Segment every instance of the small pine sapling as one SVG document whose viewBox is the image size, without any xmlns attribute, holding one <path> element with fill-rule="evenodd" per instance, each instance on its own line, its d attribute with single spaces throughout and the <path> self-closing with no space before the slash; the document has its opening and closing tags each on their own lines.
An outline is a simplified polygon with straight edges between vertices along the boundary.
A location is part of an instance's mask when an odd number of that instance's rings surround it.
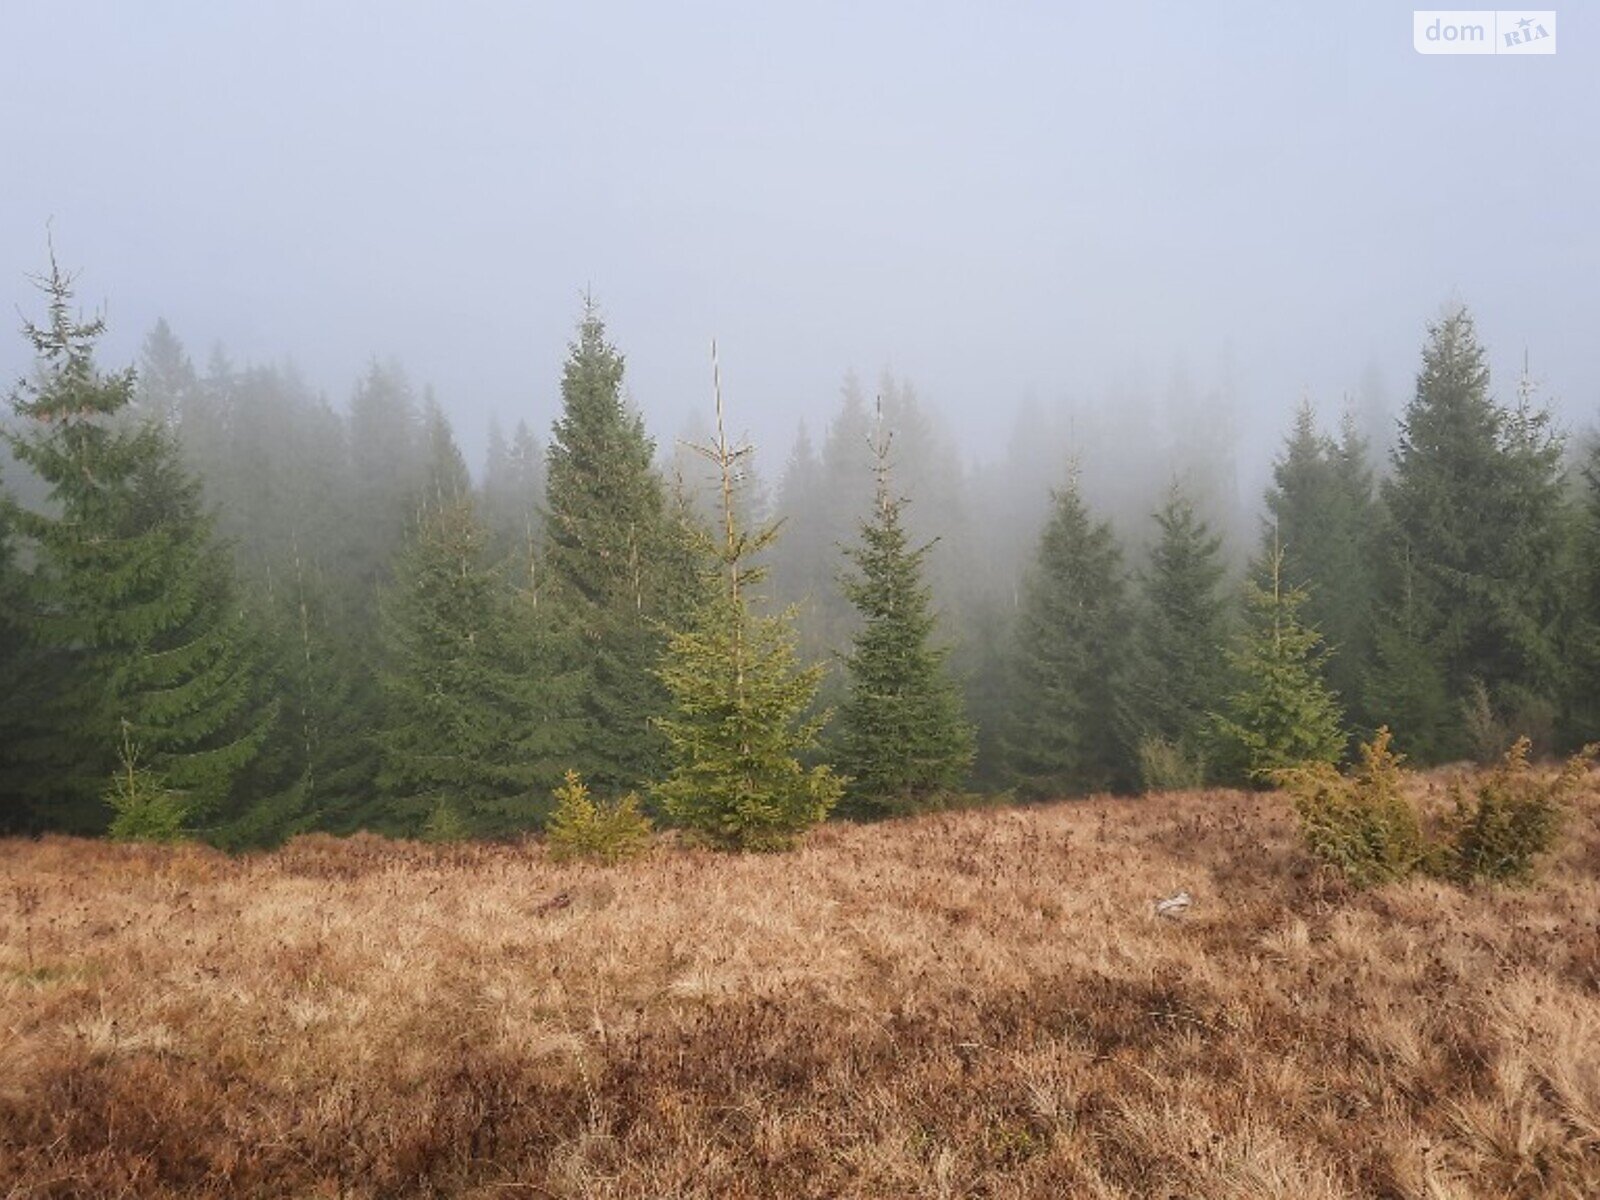
<svg viewBox="0 0 1600 1200">
<path fill-rule="evenodd" d="M 649 848 L 652 824 L 641 809 L 638 795 L 632 792 L 612 801 L 595 801 L 578 772 L 568 769 L 563 783 L 554 790 L 556 806 L 546 826 L 548 847 L 551 857 L 558 863 L 581 858 L 612 865 L 639 856 Z"/>
<path fill-rule="evenodd" d="M 103 796 L 115 814 L 109 828 L 109 834 L 114 840 L 169 843 L 184 840 L 189 811 L 183 795 L 167 787 L 163 777 L 142 762 L 139 747 L 133 742 L 128 723 L 123 721 L 118 765 Z"/>
</svg>

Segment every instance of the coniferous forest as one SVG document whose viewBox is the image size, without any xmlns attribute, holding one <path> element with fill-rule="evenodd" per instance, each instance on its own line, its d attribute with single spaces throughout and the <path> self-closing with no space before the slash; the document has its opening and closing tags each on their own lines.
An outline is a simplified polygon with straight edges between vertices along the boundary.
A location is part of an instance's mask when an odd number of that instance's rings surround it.
<svg viewBox="0 0 1600 1200">
<path fill-rule="evenodd" d="M 1242 521 L 1226 501 L 1230 463 L 1200 454 L 1109 514 L 1096 445 L 1067 446 L 1041 495 L 1008 494 L 1015 463 L 972 464 L 904 380 L 886 375 L 874 397 L 852 378 L 814 441 L 805 426 L 768 487 L 750 447 L 729 442 L 720 387 L 705 443 L 666 444 L 647 429 L 626 388 L 626 360 L 594 304 L 579 316 L 560 378 L 527 382 L 557 416 L 492 428 L 484 463 L 466 461 L 441 402 L 392 363 L 376 363 L 339 399 L 315 393 L 289 368 L 234 365 L 220 349 L 199 367 L 177 331 L 157 323 L 135 364 L 102 360 L 103 322 L 78 306 L 71 276 L 52 262 L 27 315 L 34 370 L 12 390 L 5 415 L 0 568 L 0 828 L 258 846 L 311 830 L 445 839 L 506 837 L 545 827 L 563 779 L 723 846 L 777 847 L 826 815 L 870 818 L 959 804 L 979 794 L 1034 798 L 1272 781 L 1288 767 L 1345 761 L 1383 725 L 1414 764 L 1497 760 L 1523 735 L 1545 756 L 1576 749 L 1600 732 L 1600 450 L 1563 435 L 1526 380 L 1490 380 L 1483 338 L 1461 306 L 1421 331 L 1414 392 L 1388 430 L 1303 404 L 1285 431 L 1267 492 Z"/>
</svg>

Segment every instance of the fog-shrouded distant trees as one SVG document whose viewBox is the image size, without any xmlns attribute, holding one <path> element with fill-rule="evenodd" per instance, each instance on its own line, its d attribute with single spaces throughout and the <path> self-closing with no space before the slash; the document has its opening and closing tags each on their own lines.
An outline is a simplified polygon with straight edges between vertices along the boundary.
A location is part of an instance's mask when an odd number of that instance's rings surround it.
<svg viewBox="0 0 1600 1200">
<path fill-rule="evenodd" d="M 1265 786 L 1273 781 L 1275 772 L 1312 762 L 1335 763 L 1342 757 L 1346 741 L 1339 702 L 1323 677 L 1329 653 L 1317 631 L 1304 623 L 1301 614 L 1307 602 L 1306 591 L 1285 581 L 1282 550 L 1274 546 L 1261 556 L 1246 587 L 1246 621 L 1230 657 L 1235 679 L 1215 721 L 1216 759 L 1222 778 Z"/>
<path fill-rule="evenodd" d="M 484 518 L 495 554 L 510 559 L 521 582 L 532 584 L 531 572 L 542 535 L 546 481 L 545 450 L 526 422 L 519 420 L 508 442 L 496 421 L 491 423 L 482 489 Z"/>
<path fill-rule="evenodd" d="M 583 733 L 577 768 L 591 785 L 605 791 L 633 790 L 658 777 L 665 747 L 655 724 L 667 701 L 656 670 L 674 614 L 668 612 L 678 544 L 662 481 L 653 464 L 654 445 L 622 393 L 624 358 L 606 338 L 604 322 L 591 304 L 581 322 L 564 368 L 561 386 L 562 409 L 548 447 L 546 561 L 553 601 L 564 607 L 570 618 L 575 660 L 584 674 Z"/>
<path fill-rule="evenodd" d="M 1527 400 L 1509 409 L 1491 399 L 1486 358 L 1469 313 L 1457 307 L 1431 327 L 1413 397 L 1404 414 L 1391 477 L 1382 490 L 1391 519 L 1371 705 L 1396 731 L 1396 741 L 1415 758 L 1433 762 L 1472 751 L 1462 708 L 1477 693 L 1507 723 L 1548 743 L 1557 707 L 1559 587 L 1564 522 L 1560 440 L 1549 427 L 1549 416 Z M 1444 706 L 1456 706 L 1454 719 L 1438 713 Z"/>
<path fill-rule="evenodd" d="M 1129 700 L 1145 785 L 1156 784 L 1151 768 L 1156 763 L 1168 764 L 1168 777 L 1162 781 L 1196 783 L 1203 779 L 1210 713 L 1227 680 L 1225 654 L 1229 633 L 1229 606 L 1221 588 L 1225 573 L 1221 536 L 1214 534 L 1182 487 L 1174 482 L 1162 507 L 1153 516 L 1160 534 L 1139 577 L 1142 602 L 1138 614 Z"/>
<path fill-rule="evenodd" d="M 841 811 L 873 816 L 920 808 L 963 781 L 1035 795 L 1269 779 L 1280 766 L 1340 756 L 1344 737 L 1387 725 L 1412 759 L 1495 758 L 1524 734 L 1540 754 L 1600 737 L 1600 448 L 1570 458 L 1525 375 L 1510 403 L 1490 396 L 1486 357 L 1465 311 L 1451 311 L 1429 330 L 1415 389 L 1391 448 L 1374 384 L 1330 437 L 1307 406 L 1292 422 L 1264 498 L 1267 527 L 1247 604 L 1225 582 L 1258 538 L 1237 504 L 1228 379 L 1194 384 L 1179 370 L 1168 393 L 1188 424 L 1155 420 L 1158 398 L 1135 376 L 1115 383 L 1116 420 L 1067 396 L 1029 404 L 996 460 L 973 461 L 904 378 L 886 372 L 870 390 L 849 376 L 830 420 L 798 438 L 771 492 L 774 541 L 750 459 L 699 423 L 701 449 L 661 455 L 623 391 L 624 361 L 590 306 L 570 343 L 549 445 L 534 436 L 535 410 L 491 428 L 482 477 L 470 477 L 444 405 L 394 363 L 373 363 L 341 405 L 310 389 L 289 363 L 235 363 L 219 347 L 197 362 L 164 321 L 145 338 L 138 374 L 100 372 L 92 358 L 100 323 L 72 316 L 65 279 L 52 273 L 50 321 L 30 330 L 38 363 L 0 427 L 0 829 L 204 837 L 223 846 L 268 844 L 305 830 L 445 836 L 511 834 L 543 822 L 553 788 L 573 769 L 607 801 L 637 789 L 665 817 L 726 846 L 780 845 L 845 796 Z M 1065 452 L 1086 464 L 1066 490 L 1048 490 Z M 893 486 L 869 403 L 894 435 Z M 820 715 L 842 708 L 833 739 L 817 745 Z M 846 669 L 822 674 L 795 665 L 833 657 Z M 1180 481 L 1147 519 L 1162 481 Z M 749 585 L 769 568 L 773 595 Z"/>
<path fill-rule="evenodd" d="M 572 748 L 565 710 L 571 700 L 546 645 L 522 625 L 530 617 L 486 553 L 489 538 L 469 496 L 460 495 L 426 507 L 398 561 L 393 582 L 383 593 L 379 788 L 390 800 L 384 823 L 404 833 L 500 834 L 536 826 Z"/>
<path fill-rule="evenodd" d="M 1374 567 L 1384 530 L 1367 446 L 1354 420 L 1347 415 L 1338 442 L 1318 430 L 1313 407 L 1305 401 L 1296 414 L 1294 426 L 1276 463 L 1265 501 L 1270 521 L 1262 553 L 1270 554 L 1275 544 L 1282 552 L 1284 580 L 1307 591 L 1303 619 L 1319 631 L 1332 652 L 1326 677 L 1356 725 L 1365 728 L 1376 723 L 1363 706 L 1364 683 L 1372 665 L 1377 578 Z"/>
<path fill-rule="evenodd" d="M 1126 715 L 1131 616 L 1120 551 L 1110 525 L 1089 513 L 1075 477 L 1054 494 L 1054 509 L 1039 542 L 1036 561 L 1025 583 L 1016 628 L 1013 693 L 1006 742 L 1010 772 L 1020 787 L 1033 794 L 1079 794 L 1128 785 L 1133 776 Z"/>
<path fill-rule="evenodd" d="M 277 704 L 264 692 L 257 638 L 238 602 L 230 560 L 218 543 L 168 426 L 133 414 L 134 373 L 102 373 L 93 358 L 103 322 L 73 316 L 70 280 L 53 264 L 42 284 L 50 304 L 47 324 L 26 326 L 37 360 L 35 375 L 14 393 L 12 403 L 22 428 L 9 436 L 15 455 L 51 488 L 51 511 L 16 510 L 13 518 L 39 559 L 22 594 L 21 618 L 31 640 L 56 649 L 50 692 L 41 715 L 49 736 L 36 742 L 32 801 L 45 824 L 82 831 L 103 828 L 109 814 L 104 799 L 120 754 L 130 749 L 191 827 L 225 820 L 251 799 L 234 795 L 234 783 L 257 758 L 271 728 Z"/>
<path fill-rule="evenodd" d="M 751 448 L 730 446 L 725 433 L 720 385 L 716 388 L 716 441 L 699 449 L 717 468 L 722 501 L 719 528 L 701 533 L 700 550 L 706 573 L 695 604 L 680 630 L 671 636 L 659 673 L 671 697 L 670 707 L 658 723 L 668 742 L 670 767 L 654 795 L 669 817 L 711 844 L 728 849 L 777 850 L 826 816 L 839 798 L 843 783 L 827 765 L 803 766 L 799 757 L 815 749 L 827 714 L 810 713 L 822 675 L 822 666 L 797 667 L 792 610 L 762 615 L 753 608 L 751 591 L 764 574 L 752 561 L 777 538 L 774 524 L 754 530 L 741 527 L 736 493 L 739 468 Z"/>
<path fill-rule="evenodd" d="M 849 691 L 840 711 L 836 764 L 847 778 L 844 809 L 856 815 L 875 816 L 917 811 L 961 783 L 974 758 L 973 732 L 962 717 L 960 695 L 946 669 L 947 649 L 934 643 L 936 617 L 922 572 L 933 543 L 911 544 L 903 518 L 906 501 L 894 493 L 891 477 L 891 438 L 881 416 L 873 446 L 876 481 L 872 515 L 860 524 L 858 543 L 844 551 L 855 570 L 841 581 L 844 593 L 860 613 L 860 625 L 844 663 Z"/>
</svg>

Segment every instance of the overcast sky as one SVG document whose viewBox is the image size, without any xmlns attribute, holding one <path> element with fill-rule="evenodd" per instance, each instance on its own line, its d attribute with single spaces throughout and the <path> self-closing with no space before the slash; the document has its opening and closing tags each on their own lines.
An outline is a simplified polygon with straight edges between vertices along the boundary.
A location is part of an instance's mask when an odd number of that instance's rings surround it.
<svg viewBox="0 0 1600 1200">
<path fill-rule="evenodd" d="M 1020 399 L 1051 407 L 1133 378 L 1159 391 L 1178 367 L 1204 385 L 1229 357 L 1255 447 L 1272 447 L 1304 391 L 1329 409 L 1375 365 L 1398 401 L 1408 392 L 1426 322 L 1453 297 L 1473 306 L 1507 395 L 1524 348 L 1571 427 L 1600 416 L 1600 26 L 1593 4 L 1560 8 L 1557 56 L 1420 57 L 1412 48 L 1411 6 L 1378 2 L 911 4 L 157 3 L 0 2 L 0 294 L 17 309 L 38 312 L 24 275 L 41 267 L 48 220 L 63 264 L 81 270 L 80 299 L 108 310 L 107 359 L 127 361 L 156 317 L 165 315 L 199 362 L 219 339 L 240 362 L 290 358 L 339 403 L 370 356 L 396 356 L 450 408 L 475 459 L 489 412 L 549 427 L 561 362 L 585 288 L 593 288 L 628 359 L 631 391 L 664 441 L 709 397 L 708 339 L 719 338 L 729 404 L 777 463 L 799 418 L 825 421 L 845 371 L 905 373 L 977 454 L 1000 447 Z M 27 365 L 20 336 L 0 342 L 0 369 L 12 378 Z"/>
</svg>

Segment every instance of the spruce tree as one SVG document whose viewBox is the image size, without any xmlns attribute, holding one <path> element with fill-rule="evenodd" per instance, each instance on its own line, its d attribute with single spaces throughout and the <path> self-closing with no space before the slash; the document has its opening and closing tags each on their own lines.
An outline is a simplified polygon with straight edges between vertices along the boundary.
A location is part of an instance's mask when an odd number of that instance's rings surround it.
<svg viewBox="0 0 1600 1200">
<path fill-rule="evenodd" d="M 1039 541 L 1035 565 L 1025 583 L 1016 630 L 1015 687 L 1006 742 L 1011 776 L 1031 794 L 1079 794 L 1129 785 L 1134 775 L 1127 735 L 1127 672 L 1131 624 L 1119 549 L 1109 523 L 1092 519 L 1075 478 L 1054 494 L 1054 509 Z"/>
<path fill-rule="evenodd" d="M 660 675 L 673 700 L 669 714 L 658 721 L 670 748 L 671 769 L 654 794 L 669 817 L 713 845 L 728 849 L 779 849 L 826 816 L 841 794 L 842 782 L 827 766 L 803 767 L 798 758 L 816 747 L 826 715 L 807 716 L 820 685 L 822 666 L 796 669 L 793 611 L 763 616 L 753 611 L 750 591 L 762 576 L 751 560 L 774 541 L 777 529 L 770 525 L 753 532 L 739 526 L 736 478 L 751 447 L 731 448 L 725 436 L 720 385 L 717 381 L 715 442 L 699 451 L 718 468 L 722 498 L 720 536 L 705 537 L 701 551 L 709 567 L 699 599 L 684 629 L 671 637 Z"/>
<path fill-rule="evenodd" d="M 1397 723 L 1401 722 L 1404 742 L 1421 761 L 1439 761 L 1454 748 L 1463 746 L 1461 697 L 1452 693 L 1443 663 L 1432 642 L 1433 610 L 1420 593 L 1417 574 L 1408 546 L 1391 549 L 1392 559 L 1384 565 L 1388 577 L 1374 614 L 1372 660 L 1363 682 L 1363 703 L 1369 712 L 1391 715 Z"/>
<path fill-rule="evenodd" d="M 1346 745 L 1339 703 L 1322 676 L 1329 655 L 1318 632 L 1302 623 L 1300 612 L 1307 602 L 1305 590 L 1288 585 L 1283 574 L 1283 552 L 1275 547 L 1259 560 L 1246 592 L 1247 623 L 1229 659 L 1237 682 L 1215 722 L 1219 765 L 1236 782 L 1270 783 L 1274 772 L 1313 762 L 1337 763 Z"/>
<path fill-rule="evenodd" d="M 383 660 L 379 675 L 384 712 L 377 738 L 380 754 L 379 786 L 390 802 L 380 819 L 393 831 L 415 834 L 447 828 L 465 834 L 499 834 L 534 826 L 548 808 L 550 790 L 560 781 L 570 747 L 570 729 L 559 717 L 562 682 L 525 635 L 519 604 L 486 554 L 487 537 L 470 497 L 460 496 L 441 507 L 429 506 L 396 563 L 394 583 L 384 591 L 380 605 Z"/>
<path fill-rule="evenodd" d="M 1174 483 L 1162 508 L 1153 515 L 1160 534 L 1141 579 L 1142 602 L 1136 626 L 1135 678 L 1131 687 L 1134 723 L 1143 747 L 1151 749 L 1150 738 L 1178 756 L 1194 776 L 1203 776 L 1203 755 L 1210 713 L 1225 685 L 1229 611 L 1219 588 L 1226 570 L 1221 560 L 1222 538 L 1213 534 L 1181 487 Z"/>
<path fill-rule="evenodd" d="M 1431 328 L 1413 398 L 1404 415 L 1392 476 L 1383 489 L 1393 523 L 1386 568 L 1384 613 L 1390 621 L 1403 614 L 1452 700 L 1461 705 L 1482 684 L 1496 710 L 1521 732 L 1550 720 L 1558 684 L 1557 619 L 1562 493 L 1560 439 L 1550 430 L 1548 413 L 1534 409 L 1527 391 L 1515 409 L 1502 408 L 1489 395 L 1489 370 L 1469 313 L 1459 308 Z M 1416 759 L 1431 762 L 1467 751 L 1463 721 L 1452 722 L 1430 743 L 1412 733 L 1424 714 L 1402 710 L 1375 714 L 1395 728 L 1397 741 Z M 1382 670 L 1392 679 L 1378 688 L 1395 694 L 1392 662 Z M 1392 629 L 1383 636 L 1391 646 L 1401 640 Z"/>
<path fill-rule="evenodd" d="M 35 375 L 11 397 L 24 429 L 7 435 L 17 456 L 51 487 L 52 512 L 16 511 L 17 530 L 34 545 L 39 561 L 23 596 L 23 620 L 34 643 L 58 649 L 62 661 L 43 715 L 51 732 L 41 760 L 31 765 L 45 822 L 56 827 L 89 832 L 103 828 L 109 815 L 103 799 L 125 740 L 138 746 L 144 763 L 176 797 L 190 826 L 226 818 L 235 780 L 255 760 L 271 726 L 273 711 L 263 700 L 257 636 L 245 623 L 225 548 L 218 545 L 169 429 L 152 421 L 129 420 L 134 372 L 102 374 L 92 354 L 104 322 L 73 318 L 70 281 L 53 263 L 41 284 L 49 299 L 48 325 L 25 327 L 38 360 Z"/>
<path fill-rule="evenodd" d="M 575 767 L 592 785 L 606 792 L 635 789 L 658 774 L 664 747 L 653 720 L 665 711 L 666 697 L 656 671 L 665 642 L 663 627 L 675 624 L 663 578 L 673 539 L 662 483 L 652 464 L 654 449 L 638 413 L 630 410 L 621 393 L 624 359 L 606 339 L 604 323 L 591 304 L 570 347 L 561 385 L 563 407 L 548 450 L 547 566 L 556 602 L 567 608 L 575 638 L 574 657 L 585 673 L 582 751 Z"/>
<path fill-rule="evenodd" d="M 889 456 L 891 439 L 879 415 L 879 431 L 873 443 L 876 490 L 873 515 L 859 526 L 859 543 L 845 552 L 857 570 L 842 581 L 844 593 L 860 614 L 861 626 L 845 659 L 849 692 L 841 710 L 837 765 L 850 780 L 844 795 L 848 812 L 871 817 L 918 810 L 959 784 L 972 763 L 975 736 L 962 717 L 960 697 L 945 667 L 949 649 L 932 644 L 936 619 L 923 574 L 932 542 L 911 546 L 902 517 L 906 501 L 892 491 Z"/>
</svg>

